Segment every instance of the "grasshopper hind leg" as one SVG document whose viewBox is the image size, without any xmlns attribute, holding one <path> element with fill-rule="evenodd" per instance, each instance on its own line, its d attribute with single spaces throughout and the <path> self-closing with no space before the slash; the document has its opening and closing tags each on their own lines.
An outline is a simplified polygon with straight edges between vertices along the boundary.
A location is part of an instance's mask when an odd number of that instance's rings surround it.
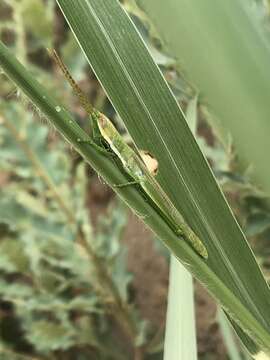
<svg viewBox="0 0 270 360">
<path fill-rule="evenodd" d="M 133 185 L 137 185 L 141 183 L 138 181 L 131 181 L 129 182 L 128 182 L 120 184 L 114 184 L 114 187 L 119 188 Z"/>
<path fill-rule="evenodd" d="M 177 234 L 180 236 L 185 238 L 190 244 L 195 251 L 206 260 L 207 258 L 208 260 L 208 253 L 206 248 L 202 242 L 194 232 L 189 229 L 186 229 L 184 230 L 180 228 L 177 229 Z"/>
</svg>

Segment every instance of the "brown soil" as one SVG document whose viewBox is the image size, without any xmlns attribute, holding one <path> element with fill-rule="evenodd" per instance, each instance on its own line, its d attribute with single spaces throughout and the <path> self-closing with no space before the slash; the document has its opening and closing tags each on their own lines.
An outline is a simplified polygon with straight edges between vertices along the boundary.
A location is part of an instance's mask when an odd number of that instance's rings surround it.
<svg viewBox="0 0 270 360">
<path fill-rule="evenodd" d="M 196 321 L 197 335 L 198 353 L 201 358 L 205 358 L 202 356 L 207 354 L 207 360 L 223 360 L 227 359 L 227 353 L 219 330 L 219 326 L 216 320 L 216 305 L 213 299 L 201 285 L 196 280 L 195 285 L 195 305 Z"/>
</svg>

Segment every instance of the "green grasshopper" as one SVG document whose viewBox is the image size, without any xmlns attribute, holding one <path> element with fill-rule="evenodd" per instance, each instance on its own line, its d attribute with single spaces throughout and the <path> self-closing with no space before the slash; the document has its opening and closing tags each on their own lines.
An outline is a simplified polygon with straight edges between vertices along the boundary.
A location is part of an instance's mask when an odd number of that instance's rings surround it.
<svg viewBox="0 0 270 360">
<path fill-rule="evenodd" d="M 50 53 L 59 66 L 78 97 L 82 106 L 90 117 L 92 125 L 93 139 L 89 138 L 81 141 L 89 143 L 104 154 L 115 155 L 120 161 L 124 170 L 133 180 L 125 184 L 114 185 L 118 187 L 135 184 L 139 184 L 146 194 L 156 205 L 174 229 L 177 235 L 185 238 L 191 245 L 196 252 L 206 260 L 209 256 L 206 248 L 202 242 L 184 220 L 182 216 L 175 207 L 167 195 L 163 190 L 147 168 L 145 163 L 140 156 L 125 142 L 112 123 L 105 115 L 92 107 L 85 95 L 72 77 L 67 68 L 55 51 Z M 100 145 L 104 140 L 109 149 Z"/>
</svg>

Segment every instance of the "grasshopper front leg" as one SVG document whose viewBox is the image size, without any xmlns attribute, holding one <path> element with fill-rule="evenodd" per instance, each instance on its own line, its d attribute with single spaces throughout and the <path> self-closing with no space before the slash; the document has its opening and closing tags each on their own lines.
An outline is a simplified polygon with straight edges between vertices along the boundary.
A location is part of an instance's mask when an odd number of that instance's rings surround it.
<svg viewBox="0 0 270 360">
<path fill-rule="evenodd" d="M 82 143 L 86 143 L 95 148 L 98 152 L 107 157 L 118 157 L 113 152 L 107 149 L 106 150 L 103 146 L 96 144 L 97 139 L 101 141 L 101 137 L 97 136 L 96 138 L 95 136 L 96 141 L 92 140 L 91 138 L 85 139 L 78 139 L 78 142 Z M 116 188 L 126 187 L 127 186 L 140 184 L 140 181 L 136 180 L 135 180 L 133 181 L 132 181 L 120 184 L 114 184 L 113 186 Z"/>
<path fill-rule="evenodd" d="M 96 142 L 90 138 L 86 139 L 78 139 L 77 141 L 80 143 L 86 143 L 93 147 L 100 153 L 107 156 L 112 156 L 114 155 L 111 151 L 104 148 L 103 146 L 96 144 Z"/>
</svg>

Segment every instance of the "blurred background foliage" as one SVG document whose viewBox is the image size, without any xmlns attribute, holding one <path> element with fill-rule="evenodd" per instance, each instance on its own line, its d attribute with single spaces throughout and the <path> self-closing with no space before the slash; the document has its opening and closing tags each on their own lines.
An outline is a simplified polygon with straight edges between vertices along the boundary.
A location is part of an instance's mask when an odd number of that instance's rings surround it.
<svg viewBox="0 0 270 360">
<path fill-rule="evenodd" d="M 127 253 L 130 241 L 122 241 L 125 228 L 128 222 L 128 213 L 124 205 L 115 200 L 102 184 L 99 191 L 95 175 L 61 138 L 47 125 L 46 120 L 14 87 L 5 76 L 1 74 L 0 91 L 0 171 L 0 359 L 132 359 L 134 352 L 138 359 L 162 359 L 164 321 L 150 322 L 142 304 L 149 299 L 141 290 L 142 285 L 128 270 Z M 268 196 L 249 181 L 250 169 L 240 166 L 230 135 L 220 131 L 218 124 L 212 119 L 207 105 L 170 55 L 164 53 L 163 47 L 156 30 L 134 0 L 123 0 L 122 3 L 134 21 L 180 104 L 185 110 L 189 124 L 199 143 L 248 238 L 267 279 L 269 275 L 270 200 Z M 0 0 L 0 37 L 31 70 L 63 103 L 67 104 L 83 127 L 88 128 L 85 112 L 79 105 L 59 71 L 48 55 L 46 48 L 56 48 L 95 106 L 110 116 L 129 142 L 129 137 L 91 71 L 53 0 Z M 228 359 L 217 327 L 212 304 L 201 288 L 196 286 L 199 359 Z M 256 11 L 264 29 L 269 32 L 269 2 L 261 0 L 253 0 Z M 148 262 L 155 262 L 156 251 L 149 252 Z M 159 248 L 158 254 L 168 260 L 167 250 Z M 139 239 L 141 248 L 137 253 L 143 253 L 144 239 Z M 162 293 L 164 314 L 166 293 Z M 167 276 L 167 268 L 163 267 L 161 271 Z M 143 261 L 139 255 L 133 262 Z M 149 283 L 157 281 L 153 275 Z M 141 224 L 135 224 L 135 233 Z M 143 294 L 141 304 L 138 294 Z M 103 200 L 105 209 L 99 206 Z"/>
</svg>

